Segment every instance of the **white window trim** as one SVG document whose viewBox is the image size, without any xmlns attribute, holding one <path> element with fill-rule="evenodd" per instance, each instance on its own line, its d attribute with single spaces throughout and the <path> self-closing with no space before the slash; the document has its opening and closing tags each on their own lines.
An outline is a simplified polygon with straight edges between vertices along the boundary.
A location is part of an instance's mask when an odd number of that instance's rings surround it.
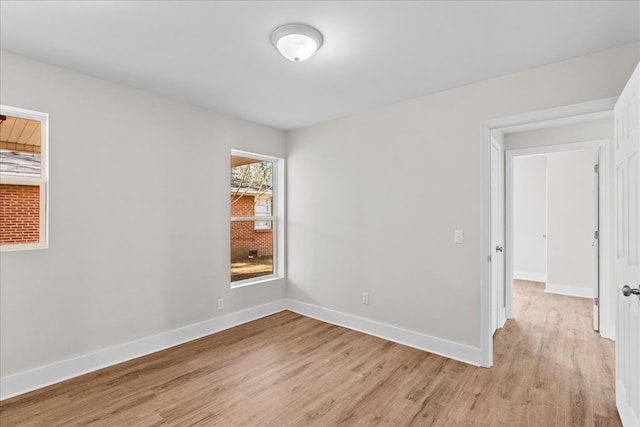
<svg viewBox="0 0 640 427">
<path fill-rule="evenodd" d="M 285 170 L 284 159 L 233 149 L 230 156 L 237 156 L 272 162 L 273 166 L 273 176 L 272 201 L 271 206 L 273 215 L 269 216 L 260 217 L 261 221 L 269 220 L 272 222 L 273 244 L 273 273 L 259 277 L 229 282 L 232 289 L 274 281 L 284 278 L 285 266 L 284 229 L 285 217 L 284 219 L 285 205 L 284 188 Z M 229 226 L 232 221 L 255 221 L 255 217 L 233 217 L 229 216 Z M 229 267 L 231 262 L 229 251 Z M 229 215 L 231 210 L 229 205 Z M 229 168 L 229 176 L 231 172 Z"/>
<path fill-rule="evenodd" d="M 4 175 L 0 175 L 0 184 L 40 186 L 40 216 L 39 239 L 39 243 L 11 244 L 0 244 L 0 252 L 5 252 L 29 250 L 44 249 L 48 248 L 48 182 L 49 178 L 48 173 L 48 126 L 49 118 L 48 114 L 4 105 L 0 105 L 0 114 L 8 116 L 40 121 L 41 125 L 40 177 L 31 177 Z"/>
</svg>

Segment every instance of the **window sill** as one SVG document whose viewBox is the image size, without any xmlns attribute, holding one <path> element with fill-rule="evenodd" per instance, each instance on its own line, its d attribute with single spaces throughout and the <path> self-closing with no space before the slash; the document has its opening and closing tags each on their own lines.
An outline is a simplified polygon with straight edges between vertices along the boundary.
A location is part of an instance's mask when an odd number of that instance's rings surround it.
<svg viewBox="0 0 640 427">
<path fill-rule="evenodd" d="M 277 280 L 284 279 L 284 276 L 274 274 L 270 274 L 272 275 L 263 276 L 256 278 L 241 280 L 233 282 L 232 281 L 230 285 L 231 289 L 244 287 L 249 286 L 256 285 L 268 282 L 272 282 Z"/>
<path fill-rule="evenodd" d="M 47 249 L 48 245 L 45 243 L 31 243 L 21 244 L 0 244 L 0 252 L 6 252 L 23 251 L 36 250 Z"/>
</svg>

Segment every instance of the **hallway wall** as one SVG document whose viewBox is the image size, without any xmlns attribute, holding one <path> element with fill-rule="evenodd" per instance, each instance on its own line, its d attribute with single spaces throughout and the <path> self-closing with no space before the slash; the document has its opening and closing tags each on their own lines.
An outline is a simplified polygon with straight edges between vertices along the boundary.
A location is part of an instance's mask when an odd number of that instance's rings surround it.
<svg viewBox="0 0 640 427">
<path fill-rule="evenodd" d="M 514 278 L 542 282 L 547 282 L 547 244 L 545 236 L 547 232 L 547 193 L 546 189 L 547 181 L 547 156 L 528 156 L 514 159 L 513 172 L 513 270 Z"/>
</svg>

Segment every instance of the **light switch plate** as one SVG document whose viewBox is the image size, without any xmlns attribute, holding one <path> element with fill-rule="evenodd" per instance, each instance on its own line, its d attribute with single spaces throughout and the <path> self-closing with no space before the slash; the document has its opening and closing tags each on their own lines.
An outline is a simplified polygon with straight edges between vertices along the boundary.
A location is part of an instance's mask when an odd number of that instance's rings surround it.
<svg viewBox="0 0 640 427">
<path fill-rule="evenodd" d="M 454 242 L 457 244 L 463 244 L 464 242 L 464 231 L 462 230 L 454 230 Z"/>
</svg>

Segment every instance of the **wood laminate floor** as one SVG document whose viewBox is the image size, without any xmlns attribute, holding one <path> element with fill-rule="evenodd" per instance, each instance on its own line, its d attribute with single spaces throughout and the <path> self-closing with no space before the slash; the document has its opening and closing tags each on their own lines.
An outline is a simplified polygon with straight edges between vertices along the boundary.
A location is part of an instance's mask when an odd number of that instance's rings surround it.
<svg viewBox="0 0 640 427">
<path fill-rule="evenodd" d="M 591 328 L 591 300 L 545 294 L 541 283 L 519 282 L 515 284 L 515 318 L 495 335 L 494 368 L 488 369 L 475 367 L 285 311 L 220 333 L 1 402 L 0 426 L 61 426 L 94 425 L 106 426 L 213 425 L 230 426 L 333 425 L 540 426 L 619 426 L 614 397 L 614 343 L 601 338 Z"/>
</svg>

